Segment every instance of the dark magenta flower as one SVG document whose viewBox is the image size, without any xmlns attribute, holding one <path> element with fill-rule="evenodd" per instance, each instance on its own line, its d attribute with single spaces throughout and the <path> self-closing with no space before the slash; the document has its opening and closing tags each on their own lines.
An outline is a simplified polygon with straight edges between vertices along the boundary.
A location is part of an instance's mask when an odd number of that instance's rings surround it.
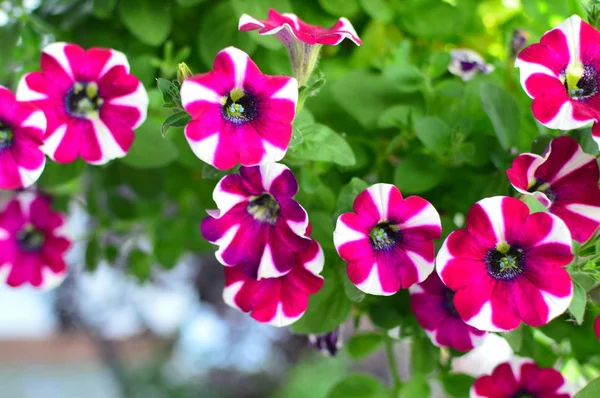
<svg viewBox="0 0 600 398">
<path fill-rule="evenodd" d="M 198 158 L 221 170 L 229 169 L 240 163 L 244 166 L 252 166 L 281 160 L 286 153 L 292 134 L 292 127 L 291 123 L 295 116 L 298 93 L 297 80 L 286 76 L 272 76 L 264 75 L 246 53 L 234 47 L 229 47 L 217 53 L 212 71 L 185 79 L 181 88 L 181 98 L 184 108 L 191 116 L 191 122 L 185 127 L 185 135 L 193 151 Z"/>
<path fill-rule="evenodd" d="M 491 375 L 482 376 L 475 381 L 471 389 L 470 394 L 470 398 L 569 398 L 572 396 L 569 391 L 568 385 L 561 373 L 554 369 L 550 368 L 541 368 L 530 359 L 518 358 L 514 358 L 497 366 L 493 371 Z"/>
<path fill-rule="evenodd" d="M 389 184 L 375 184 L 358 195 L 354 202 L 354 212 L 345 213 L 338 218 L 334 235 L 334 243 L 341 258 L 348 263 L 347 271 L 350 279 L 359 289 L 369 294 L 384 295 L 392 295 L 402 288 L 407 288 L 426 279 L 434 269 L 434 239 L 439 239 L 441 232 L 441 223 L 439 215 L 433 206 L 421 197 L 413 196 L 404 199 L 397 187 Z"/>
<path fill-rule="evenodd" d="M 0 278 L 10 286 L 16 287 L 25 284 L 30 284 L 34 287 L 42 289 L 53 288 L 60 284 L 67 274 L 67 266 L 63 258 L 71 246 L 71 242 L 65 233 L 66 221 L 63 215 L 52 210 L 50 201 L 47 197 L 28 192 L 24 192 L 14 197 L 0 213 Z"/>
<path fill-rule="evenodd" d="M 571 279 L 564 267 L 573 260 L 570 233 L 565 223 L 555 215 L 543 212 L 531 214 L 527 205 L 515 198 L 498 196 L 480 200 L 470 209 L 466 221 L 466 227 L 452 232 L 445 241 L 437 256 L 436 263 L 437 271 L 443 283 L 455 292 L 454 305 L 461 318 L 468 324 L 480 330 L 495 331 L 507 331 L 517 328 L 522 321 L 536 327 L 543 325 L 566 311 L 572 301 L 573 289 Z"/>
<path fill-rule="evenodd" d="M 600 225 L 600 190 L 598 182 L 600 176 L 598 164 L 594 156 L 584 153 L 578 143 L 570 137 L 564 136 L 552 140 L 543 157 L 535 154 L 526 153 L 520 155 L 513 161 L 512 168 L 507 170 L 507 176 L 514 188 L 525 195 L 531 195 L 537 199 L 553 213 L 559 217 L 567 224 L 574 240 L 583 243 L 592 237 Z"/>
<path fill-rule="evenodd" d="M 419 323 L 424 329 L 434 345 L 441 347 L 450 347 L 460 351 L 466 352 L 482 344 L 487 332 L 479 330 L 465 323 L 460 317 L 454 306 L 454 292 L 444 285 L 439 278 L 435 271 L 423 282 L 409 287 L 411 308 Z"/>
<path fill-rule="evenodd" d="M 257 280 L 250 278 L 240 266 L 225 268 L 226 285 L 223 294 L 224 300 L 227 304 L 244 312 L 250 312 L 252 317 L 258 321 L 266 323 L 279 327 L 287 326 L 299 319 L 307 309 L 309 296 L 318 292 L 323 285 L 323 278 L 319 275 L 323 269 L 324 261 L 323 251 L 315 240 L 311 240 L 308 250 L 294 254 L 294 260 L 291 270 L 285 275 L 273 278 L 264 278 Z"/>
<path fill-rule="evenodd" d="M 451 62 L 448 67 L 448 71 L 453 74 L 460 77 L 464 81 L 469 81 L 479 73 L 488 74 L 494 70 L 494 66 L 486 63 L 482 56 L 473 50 L 467 49 L 456 49 L 450 52 Z"/>
<path fill-rule="evenodd" d="M 138 79 L 129 73 L 129 65 L 124 54 L 112 49 L 92 48 L 87 51 L 77 45 L 59 42 L 48 45 L 43 51 L 41 58 L 41 72 L 28 73 L 20 81 L 16 95 L 18 100 L 31 102 L 42 109 L 47 119 L 47 128 L 43 150 L 52 159 L 60 163 L 71 163 L 79 157 L 90 164 L 103 164 L 112 159 L 125 156 L 134 141 L 134 130 L 142 124 L 146 118 L 149 99 L 145 89 Z"/>
<path fill-rule="evenodd" d="M 336 356 L 338 352 L 343 346 L 343 340 L 341 335 L 343 329 L 343 325 L 338 326 L 330 332 L 321 334 L 309 334 L 308 337 L 309 344 L 315 349 L 322 353 L 325 356 L 331 357 Z"/>
<path fill-rule="evenodd" d="M 37 181 L 44 169 L 46 160 L 45 156 L 41 149 L 46 128 L 46 119 L 42 111 L 33 105 L 17 101 L 13 93 L 4 87 L 0 86 L 0 189 L 11 190 L 28 187 Z"/>
<path fill-rule="evenodd" d="M 240 168 L 239 174 L 230 174 L 221 179 L 212 194 L 219 210 L 209 212 L 209 216 L 202 221 L 201 231 L 205 239 L 219 246 L 216 256 L 219 261 L 226 266 L 237 267 L 253 279 L 272 278 L 287 274 L 294 266 L 296 253 L 308 250 L 312 240 L 307 237 L 308 219 L 306 212 L 293 198 L 298 190 L 298 184 L 292 172 L 284 165 L 272 163 L 264 165 Z"/>
</svg>

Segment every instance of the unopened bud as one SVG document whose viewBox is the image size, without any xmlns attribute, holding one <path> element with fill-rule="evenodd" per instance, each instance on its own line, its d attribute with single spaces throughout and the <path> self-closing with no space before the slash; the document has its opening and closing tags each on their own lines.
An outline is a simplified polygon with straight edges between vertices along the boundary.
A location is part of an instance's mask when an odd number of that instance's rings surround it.
<svg viewBox="0 0 600 398">
<path fill-rule="evenodd" d="M 190 69 L 185 62 L 182 62 L 178 64 L 177 76 L 177 80 L 178 80 L 181 85 L 185 79 L 193 75 L 192 71 Z"/>
</svg>

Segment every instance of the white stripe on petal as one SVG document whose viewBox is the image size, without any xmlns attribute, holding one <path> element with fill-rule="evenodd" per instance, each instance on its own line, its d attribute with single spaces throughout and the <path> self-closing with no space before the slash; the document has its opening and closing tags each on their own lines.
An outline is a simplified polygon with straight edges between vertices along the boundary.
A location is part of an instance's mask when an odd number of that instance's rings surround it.
<svg viewBox="0 0 600 398">
<path fill-rule="evenodd" d="M 373 202 L 377 208 L 379 212 L 379 217 L 381 221 L 387 219 L 390 196 L 391 191 L 394 186 L 390 184 L 378 183 L 370 186 L 367 190 Z"/>
<path fill-rule="evenodd" d="M 221 104 L 221 95 L 209 88 L 195 81 L 190 79 L 186 79 L 183 83 L 181 87 L 180 93 L 182 104 L 185 107 L 194 102 L 200 100 L 216 104 Z"/>
<path fill-rule="evenodd" d="M 119 51 L 110 48 L 111 54 L 110 59 L 108 59 L 99 75 L 99 79 L 106 74 L 111 69 L 116 66 L 124 66 L 128 74 L 130 70 L 129 63 L 125 54 Z"/>
<path fill-rule="evenodd" d="M 411 295 L 425 293 L 425 290 L 418 284 L 414 284 L 410 286 L 408 290 Z"/>
<path fill-rule="evenodd" d="M 262 158 L 260 163 L 277 162 L 284 158 L 287 151 L 287 148 L 282 149 L 273 145 L 263 138 L 261 141 L 264 149 L 265 153 Z"/>
<path fill-rule="evenodd" d="M 245 25 L 250 24 L 257 25 L 261 27 L 265 26 L 262 22 L 254 18 L 247 14 L 242 14 L 242 15 L 239 20 L 238 26 L 238 30 L 242 30 L 240 29 Z"/>
<path fill-rule="evenodd" d="M 569 295 L 565 297 L 559 297 L 551 294 L 545 291 L 540 291 L 542 295 L 544 301 L 548 307 L 549 311 L 547 321 L 548 322 L 566 312 L 570 305 L 573 298 L 573 288 L 571 285 L 571 290 Z"/>
<path fill-rule="evenodd" d="M 0 241 L 5 240 L 6 240 L 11 237 L 10 236 L 9 232 L 2 228 L 0 228 Z"/>
<path fill-rule="evenodd" d="M 582 204 L 569 204 L 564 206 L 570 211 L 586 218 L 591 219 L 597 222 L 600 222 L 600 207 Z"/>
<path fill-rule="evenodd" d="M 427 330 L 424 330 L 427 335 L 434 346 L 438 347 L 442 347 L 442 346 L 438 341 L 437 336 L 439 329 L 436 329 L 431 331 Z"/>
<path fill-rule="evenodd" d="M 271 250 L 270 245 L 267 243 L 260 261 L 257 274 L 257 280 L 260 280 L 264 278 L 276 278 L 286 274 L 290 271 L 289 270 L 282 272 L 277 269 L 275 265 Z"/>
<path fill-rule="evenodd" d="M 92 123 L 94 129 L 94 133 L 99 143 L 101 154 L 101 158 L 96 161 L 90 161 L 89 164 L 98 165 L 104 164 L 113 159 L 124 157 L 126 153 L 117 142 L 111 132 L 102 120 L 97 116 L 89 119 Z"/>
<path fill-rule="evenodd" d="M 26 81 L 26 77 L 30 74 L 26 74 L 20 79 L 15 95 L 18 101 L 32 101 L 43 100 L 48 98 L 46 94 L 40 93 L 30 88 Z"/>
<path fill-rule="evenodd" d="M 595 162 L 595 157 L 591 155 L 584 153 L 579 144 L 577 150 L 567 162 L 565 162 L 563 166 L 556 175 L 550 182 L 551 183 L 555 182 L 559 180 L 574 171 L 591 162 Z"/>
<path fill-rule="evenodd" d="M 496 196 L 494 197 L 486 198 L 477 202 L 487 216 L 496 236 L 496 243 L 505 242 L 505 235 L 504 216 L 502 210 L 503 196 Z"/>
<path fill-rule="evenodd" d="M 44 143 L 40 149 L 48 156 L 53 160 L 55 160 L 55 154 L 66 133 L 67 125 L 63 124 L 58 127 L 52 134 L 45 139 Z"/>
<path fill-rule="evenodd" d="M 520 72 L 520 82 L 527 95 L 531 98 L 535 98 L 527 90 L 526 81 L 531 75 L 539 73 L 551 76 L 558 79 L 558 76 L 551 70 L 545 66 L 535 63 L 523 61 L 522 59 L 517 58 L 514 65 L 515 67 L 519 68 Z"/>
<path fill-rule="evenodd" d="M 73 78 L 73 72 L 64 50 L 66 46 L 71 44 L 63 42 L 56 42 L 50 44 L 43 49 L 43 53 L 47 54 L 56 60 L 69 77 Z"/>
<path fill-rule="evenodd" d="M 550 213 L 543 213 L 552 218 L 552 228 L 549 233 L 545 236 L 543 240 L 539 242 L 536 246 L 551 243 L 556 243 L 565 245 L 571 248 L 572 244 L 572 239 L 570 231 L 563 220 L 556 216 Z"/>
<path fill-rule="evenodd" d="M 417 281 L 418 283 L 422 282 L 433 272 L 434 268 L 434 263 L 427 260 L 418 254 L 414 252 L 409 251 L 405 251 L 406 255 L 408 256 L 415 266 L 417 271 Z"/>
<path fill-rule="evenodd" d="M 41 129 L 45 133 L 46 128 L 47 124 L 46 122 L 46 118 L 42 110 L 37 110 L 32 113 L 26 120 L 21 123 L 21 127 L 31 127 Z"/>
<path fill-rule="evenodd" d="M 230 285 L 225 285 L 222 295 L 224 302 L 231 307 L 236 309 L 242 311 L 240 307 L 239 308 L 235 302 L 235 298 L 244 285 L 244 281 L 238 281 Z"/>
<path fill-rule="evenodd" d="M 507 331 L 498 327 L 492 322 L 492 307 L 490 301 L 486 301 L 483 305 L 478 313 L 468 320 L 464 321 L 468 324 L 480 330 L 495 332 Z"/>
<path fill-rule="evenodd" d="M 304 220 L 300 222 L 296 222 L 289 220 L 287 220 L 287 224 L 293 232 L 297 235 L 302 237 L 306 236 L 306 231 L 308 227 L 309 221 L 308 216 L 305 209 L 301 206 L 300 206 L 303 210 L 305 214 Z"/>
<path fill-rule="evenodd" d="M 283 309 L 283 305 L 280 301 L 277 306 L 276 312 L 271 320 L 266 323 L 276 327 L 283 327 L 288 326 L 298 320 L 304 313 L 301 314 L 295 317 L 289 317 L 284 314 Z"/>
<path fill-rule="evenodd" d="M 30 210 L 32 202 L 38 197 L 35 193 L 28 191 L 19 193 L 16 197 L 16 199 L 19 203 L 24 220 L 30 220 Z"/>
<path fill-rule="evenodd" d="M 295 29 L 299 31 L 301 30 L 301 29 L 298 16 L 296 14 L 290 13 L 284 13 L 283 16 L 288 18 L 292 21 L 295 26 Z"/>
<path fill-rule="evenodd" d="M 548 122 L 542 124 L 547 127 L 554 129 L 571 130 L 580 128 L 588 125 L 596 119 L 592 118 L 580 121 L 573 118 L 573 107 L 570 101 L 566 101 L 561 107 L 559 111 L 553 119 Z"/>
<path fill-rule="evenodd" d="M 456 231 L 453 231 L 445 240 L 442 245 L 436 257 L 435 261 L 436 267 L 436 271 L 438 275 L 444 284 L 446 284 L 443 279 L 442 275 L 444 269 L 451 260 L 455 258 L 450 252 L 448 248 L 448 242 L 450 238 Z"/>
<path fill-rule="evenodd" d="M 45 156 L 41 164 L 38 168 L 32 170 L 28 169 L 18 166 L 18 170 L 24 189 L 30 186 L 38 180 L 42 173 L 45 167 L 46 159 Z"/>
<path fill-rule="evenodd" d="M 561 30 L 566 37 L 567 44 L 569 48 L 570 57 L 570 63 L 572 64 L 580 61 L 580 37 L 581 23 L 582 21 L 580 17 L 576 15 L 572 15 L 559 25 L 555 28 Z"/>
<path fill-rule="evenodd" d="M 358 35 L 356 31 L 353 26 L 347 18 L 343 17 L 339 19 L 339 22 L 342 22 L 342 26 L 337 30 L 342 30 L 342 29 L 348 32 L 348 34 L 341 34 L 342 38 L 335 44 L 339 44 L 343 39 L 345 37 L 351 40 L 358 46 L 362 45 L 361 44 L 358 40 L 357 42 Z"/>
<path fill-rule="evenodd" d="M 236 194 L 226 191 L 222 189 L 222 185 L 223 181 L 228 177 L 226 176 L 219 181 L 213 192 L 212 196 L 219 209 L 219 216 L 213 218 L 219 218 L 226 213 L 236 205 L 248 199 L 248 197 L 241 195 Z"/>
<path fill-rule="evenodd" d="M 410 228 L 420 226 L 441 226 L 441 220 L 439 214 L 432 204 L 428 203 L 426 206 L 421 209 L 418 213 L 414 214 L 407 219 L 400 225 L 401 229 L 406 228 Z"/>
<path fill-rule="evenodd" d="M 524 364 L 535 364 L 535 363 L 532 359 L 519 357 L 515 356 L 513 357 L 507 361 L 518 383 L 521 379 L 521 369 Z"/>
<path fill-rule="evenodd" d="M 268 163 L 259 166 L 260 170 L 261 180 L 264 189 L 269 193 L 273 181 L 281 175 L 287 170 L 289 171 L 288 167 L 282 164 L 276 163 Z"/>
<path fill-rule="evenodd" d="M 36 287 L 37 289 L 44 290 L 48 290 L 53 289 L 59 286 L 63 282 L 67 275 L 67 268 L 65 271 L 58 273 L 54 273 L 48 266 L 44 265 L 41 271 L 42 273 L 42 281 L 41 285 Z"/>
<path fill-rule="evenodd" d="M 237 224 L 228 229 L 219 239 L 212 243 L 219 246 L 218 250 L 215 252 L 215 256 L 220 263 L 226 266 L 234 266 L 238 264 L 229 264 L 223 260 L 222 254 L 229 246 L 235 237 L 241 225 Z"/>
<path fill-rule="evenodd" d="M 535 177 L 534 175 L 537 170 L 541 164 L 542 164 L 547 160 L 549 155 L 551 151 L 551 149 L 550 149 L 545 157 L 540 156 L 536 154 L 530 154 L 532 153 L 525 154 L 532 157 L 534 157 L 534 159 L 527 170 L 527 181 L 528 185 L 534 183 L 535 183 Z"/>
<path fill-rule="evenodd" d="M 361 232 L 355 230 L 351 228 L 343 222 L 342 217 L 343 216 L 339 216 L 336 223 L 336 227 L 333 234 L 333 239 L 335 247 L 339 255 L 339 249 L 342 245 L 347 243 L 366 239 L 367 235 Z"/>
<path fill-rule="evenodd" d="M 202 140 L 198 141 L 194 141 L 188 138 L 186 133 L 186 138 L 192 150 L 197 157 L 203 161 L 211 165 L 214 165 L 215 154 L 218 146 L 219 140 L 219 132 L 215 132 L 215 133 Z"/>
<path fill-rule="evenodd" d="M 397 292 L 385 292 L 383 289 L 378 270 L 379 265 L 375 262 L 372 267 L 368 276 L 362 283 L 356 284 L 356 287 L 362 291 L 369 294 L 384 296 L 394 295 Z"/>
<path fill-rule="evenodd" d="M 469 336 L 473 347 L 477 347 L 482 345 L 485 340 L 487 333 L 486 333 L 479 335 L 469 331 Z"/>
<path fill-rule="evenodd" d="M 1 264 L 0 267 L 0 282 L 1 284 L 5 284 L 8 278 L 13 267 L 12 263 L 6 262 L 8 263 Z"/>
<path fill-rule="evenodd" d="M 288 82 L 270 97 L 273 99 L 285 99 L 289 100 L 293 102 L 295 107 L 298 100 L 298 81 L 294 78 L 289 78 Z"/>
<path fill-rule="evenodd" d="M 313 275 L 318 276 L 322 271 L 324 267 L 324 253 L 320 245 L 317 243 L 318 248 L 318 252 L 317 252 L 315 257 L 309 261 L 303 264 L 303 267 L 312 273 Z"/>
<path fill-rule="evenodd" d="M 237 88 L 243 88 L 246 72 L 248 62 L 251 62 L 250 57 L 246 53 L 241 50 L 234 47 L 228 47 L 218 53 L 226 53 L 229 57 L 233 65 L 234 70 L 235 86 Z"/>
<path fill-rule="evenodd" d="M 138 127 L 146 120 L 149 101 L 149 97 L 145 88 L 141 82 L 138 82 L 137 88 L 131 93 L 124 96 L 119 97 L 111 99 L 109 103 L 113 105 L 119 105 L 132 107 L 137 109 L 140 114 L 139 118 L 133 126 L 132 129 L 136 129 Z"/>
</svg>

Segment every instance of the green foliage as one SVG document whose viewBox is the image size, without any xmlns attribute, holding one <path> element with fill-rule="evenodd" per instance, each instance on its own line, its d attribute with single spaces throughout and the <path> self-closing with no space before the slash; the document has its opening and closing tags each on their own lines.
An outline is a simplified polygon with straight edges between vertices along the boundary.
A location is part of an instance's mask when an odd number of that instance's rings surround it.
<svg viewBox="0 0 600 398">
<path fill-rule="evenodd" d="M 328 393 L 327 398 L 389 398 L 390 394 L 387 390 L 377 379 L 372 376 L 363 374 L 350 374 L 334 386 Z"/>
<path fill-rule="evenodd" d="M 362 358 L 369 355 L 379 348 L 383 342 L 383 335 L 376 333 L 365 333 L 361 334 L 355 334 L 348 343 L 347 348 L 350 355 L 355 359 Z"/>
<path fill-rule="evenodd" d="M 573 299 L 569 307 L 569 311 L 576 321 L 578 325 L 583 322 L 585 311 L 587 299 L 586 290 L 578 283 L 574 281 L 573 284 Z"/>
<path fill-rule="evenodd" d="M 302 141 L 292 149 L 291 155 L 295 158 L 301 160 L 326 161 L 336 163 L 343 166 L 351 166 L 355 164 L 356 160 L 351 148 L 344 138 L 327 126 L 319 124 L 314 124 L 302 131 Z"/>
<path fill-rule="evenodd" d="M 128 0 L 119 2 L 119 14 L 123 23 L 135 37 L 144 43 L 153 46 L 158 46 L 164 42 L 168 37 L 172 27 L 172 18 L 169 5 L 161 0 Z"/>
<path fill-rule="evenodd" d="M 597 378 L 592 381 L 584 388 L 575 395 L 574 398 L 594 398 L 600 395 L 600 378 Z"/>
<path fill-rule="evenodd" d="M 512 96 L 500 87 L 490 83 L 481 83 L 481 100 L 483 109 L 487 114 L 493 126 L 499 142 L 504 149 L 508 149 L 515 144 L 515 140 L 519 133 L 521 116 L 520 115 L 520 108 Z"/>
</svg>

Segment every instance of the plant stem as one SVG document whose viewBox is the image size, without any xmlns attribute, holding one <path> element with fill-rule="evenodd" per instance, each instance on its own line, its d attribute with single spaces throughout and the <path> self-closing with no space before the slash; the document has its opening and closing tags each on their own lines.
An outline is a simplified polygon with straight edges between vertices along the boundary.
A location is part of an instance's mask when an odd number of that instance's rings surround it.
<svg viewBox="0 0 600 398">
<path fill-rule="evenodd" d="M 393 382 L 393 388 L 396 393 L 399 393 L 402 383 L 399 377 L 397 364 L 395 356 L 393 349 L 393 342 L 391 338 L 386 335 L 384 338 L 386 353 L 388 359 L 389 369 Z"/>
</svg>

